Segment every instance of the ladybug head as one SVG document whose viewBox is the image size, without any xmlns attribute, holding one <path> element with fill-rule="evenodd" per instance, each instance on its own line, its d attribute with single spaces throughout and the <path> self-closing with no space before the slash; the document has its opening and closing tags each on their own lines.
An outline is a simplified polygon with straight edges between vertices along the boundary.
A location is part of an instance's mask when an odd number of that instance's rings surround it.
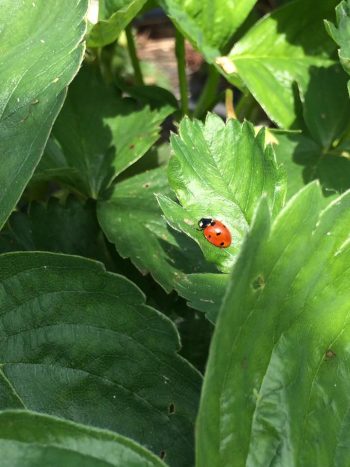
<svg viewBox="0 0 350 467">
<path fill-rule="evenodd" d="M 198 223 L 198 225 L 200 229 L 204 229 L 209 226 L 212 225 L 213 221 L 213 219 L 211 218 L 201 218 Z"/>
</svg>

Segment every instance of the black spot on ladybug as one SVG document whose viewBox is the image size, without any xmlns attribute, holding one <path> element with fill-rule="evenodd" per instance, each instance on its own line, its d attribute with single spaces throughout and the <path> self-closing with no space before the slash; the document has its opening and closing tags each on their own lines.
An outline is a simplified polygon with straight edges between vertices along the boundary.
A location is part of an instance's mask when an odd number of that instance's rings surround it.
<svg viewBox="0 0 350 467">
<path fill-rule="evenodd" d="M 208 238 L 211 238 L 211 235 L 209 235 Z"/>
<path fill-rule="evenodd" d="M 214 222 L 213 220 L 211 223 L 211 226 L 215 226 L 216 224 L 215 220 Z"/>
<path fill-rule="evenodd" d="M 216 232 L 217 237 L 218 236 L 221 235 L 221 232 Z"/>
<path fill-rule="evenodd" d="M 175 412 L 175 405 L 174 403 L 170 403 L 168 407 L 168 413 L 170 414 L 174 414 Z"/>
<path fill-rule="evenodd" d="M 260 274 L 256 279 L 254 279 L 251 285 L 254 290 L 257 291 L 264 288 L 265 286 L 265 281 L 263 275 Z"/>
<path fill-rule="evenodd" d="M 224 244 L 224 242 L 222 242 L 221 241 L 220 246 L 223 246 Z"/>
<path fill-rule="evenodd" d="M 164 459 L 166 455 L 166 452 L 163 450 L 162 450 L 159 455 L 160 459 Z"/>
</svg>

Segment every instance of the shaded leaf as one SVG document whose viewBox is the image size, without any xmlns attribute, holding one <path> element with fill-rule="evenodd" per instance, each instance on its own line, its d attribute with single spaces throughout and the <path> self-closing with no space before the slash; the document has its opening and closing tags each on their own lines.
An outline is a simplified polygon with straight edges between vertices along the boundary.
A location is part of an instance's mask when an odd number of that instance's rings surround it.
<svg viewBox="0 0 350 467">
<path fill-rule="evenodd" d="M 182 206 L 163 196 L 158 198 L 160 205 L 170 225 L 184 232 L 199 244 L 207 260 L 216 263 L 225 273 L 229 270 L 238 253 L 256 204 L 263 193 L 267 195 L 274 213 L 278 212 L 284 202 L 285 186 L 284 172 L 277 166 L 271 145 L 265 146 L 263 129 L 255 138 L 254 126 L 245 121 L 242 125 L 236 120 L 229 120 L 226 124 L 217 116 L 209 114 L 204 125 L 199 121 L 191 121 L 186 118 L 181 122 L 178 135 L 173 135 L 171 142 L 174 154 L 170 161 L 168 170 L 169 182 Z M 209 243 L 198 228 L 198 221 L 202 218 L 212 218 L 223 222 L 231 232 L 233 240 L 230 247 L 221 249 Z"/>
<path fill-rule="evenodd" d="M 94 466 L 136 467 L 143 466 L 147 467 L 156 466 L 160 467 L 165 465 L 161 460 L 139 445 L 127 438 L 108 431 L 96 429 L 57 418 L 28 411 L 2 411 L 0 415 L 0 447 L 2 455 L 2 465 L 12 467 L 17 464 L 23 467 L 56 466 Z"/>
<path fill-rule="evenodd" d="M 237 42 L 227 57 L 222 58 L 218 63 L 221 70 L 229 80 L 235 82 L 237 73 L 254 97 L 260 104 L 270 118 L 280 126 L 288 128 L 295 122 L 296 118 L 293 85 L 295 81 L 302 89 L 306 89 L 310 78 L 309 71 L 311 66 L 329 66 L 332 62 L 329 57 L 334 48 L 324 29 L 323 22 L 324 18 L 332 18 L 336 0 L 324 0 L 316 6 L 314 2 L 300 0 L 296 0 L 274 11 L 255 24 L 241 40 Z"/>
<path fill-rule="evenodd" d="M 193 423 L 197 408 L 197 400 L 201 382 L 199 374 L 184 360 L 175 353 L 179 350 L 178 335 L 170 320 L 152 308 L 145 305 L 145 298 L 138 288 L 124 277 L 106 272 L 100 263 L 77 257 L 45 253 L 11 253 L 0 256 L 1 310 L 0 356 L 2 364 L 0 376 L 0 400 L 4 408 L 16 406 L 47 413 L 94 426 L 110 429 L 137 441 L 159 455 L 163 450 L 170 465 L 189 466 L 193 460 L 192 444 Z M 169 414 L 169 404 L 176 406 L 176 412 Z"/>
<path fill-rule="evenodd" d="M 77 0 L 74 4 L 69 0 L 64 0 L 50 4 L 46 2 L 2 0 L 1 13 L 6 22 L 1 29 L 0 52 L 2 59 L 2 65 L 0 75 L 1 86 L 0 95 L 0 152 L 1 156 L 0 175 L 0 228 L 14 208 L 42 155 L 51 128 L 64 100 L 66 87 L 78 70 L 84 50 L 82 41 L 85 31 L 84 16 L 87 10 L 87 0 Z"/>
<path fill-rule="evenodd" d="M 209 62 L 222 53 L 229 44 L 233 35 L 238 28 L 244 21 L 256 3 L 256 0 L 227 0 L 224 2 L 220 1 L 207 0 L 200 2 L 196 0 L 159 0 L 159 2 L 167 14 L 172 20 L 183 34 L 206 58 Z"/>
<path fill-rule="evenodd" d="M 328 68 L 311 68 L 310 73 L 310 81 L 306 92 L 301 92 L 301 109 L 304 130 L 302 134 L 294 133 L 274 133 L 278 143 L 275 147 L 277 160 L 285 165 L 288 176 L 288 198 L 305 184 L 315 179 L 319 179 L 326 195 L 343 192 L 350 188 L 350 162 L 348 154 L 350 149 L 350 144 L 346 136 L 348 131 L 350 119 L 350 107 L 347 94 L 346 83 L 346 75 L 338 64 Z"/>
<path fill-rule="evenodd" d="M 0 233 L 0 252 L 23 251 L 47 251 L 78 255 L 102 261 L 109 270 L 114 270 L 114 265 L 109 253 L 101 230 L 97 221 L 95 204 L 91 201 L 83 204 L 71 196 L 64 205 L 54 198 L 49 199 L 48 204 L 32 203 L 25 212 L 14 212 L 9 219 L 7 225 Z"/>
<path fill-rule="evenodd" d="M 334 141 L 341 137 L 341 136 L 349 126 L 350 116 L 350 106 L 347 97 L 347 90 L 346 88 L 347 76 L 338 64 L 331 67 L 325 68 L 320 68 L 312 67 L 310 70 L 310 80 L 306 90 L 301 90 L 301 97 L 303 105 L 303 115 L 305 124 L 311 137 L 315 141 L 323 148 L 323 152 L 331 149 Z"/>
<path fill-rule="evenodd" d="M 349 265 L 350 191 L 323 209 L 322 195 L 315 182 L 302 189 L 286 206 L 272 224 L 266 201 L 262 203 L 233 271 L 225 300 L 218 319 L 211 347 L 198 421 L 197 466 L 214 466 L 232 465 L 233 458 L 237 465 L 346 465 L 348 457 L 349 353 Z"/>
<path fill-rule="evenodd" d="M 44 157 L 37 173 L 37 179 L 57 174 L 58 169 L 72 169 L 71 178 L 62 177 L 70 184 L 75 180 L 75 188 L 85 194 L 94 198 L 98 197 L 101 191 L 108 187 L 112 180 L 146 153 L 159 136 L 160 125 L 167 115 L 172 112 L 173 108 L 166 104 L 161 109 L 152 111 L 147 107 L 140 107 L 131 99 L 126 98 L 122 99 L 113 88 L 105 85 L 97 71 L 90 67 L 84 67 L 80 72 L 70 87 L 66 101 L 54 127 L 53 134 L 60 146 L 62 155 L 58 150 L 54 153 L 50 147 L 48 156 L 52 164 Z"/>
</svg>

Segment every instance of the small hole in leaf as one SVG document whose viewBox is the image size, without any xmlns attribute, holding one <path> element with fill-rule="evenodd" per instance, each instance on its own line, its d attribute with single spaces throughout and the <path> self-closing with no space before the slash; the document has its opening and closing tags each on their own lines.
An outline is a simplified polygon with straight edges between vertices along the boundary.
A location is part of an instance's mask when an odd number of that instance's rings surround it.
<svg viewBox="0 0 350 467">
<path fill-rule="evenodd" d="M 131 144 L 130 146 L 129 144 L 129 149 L 134 149 L 135 145 L 136 144 Z"/>
<path fill-rule="evenodd" d="M 161 460 L 165 459 L 166 453 L 164 450 L 162 450 L 159 455 L 160 459 L 163 459 Z"/>
<path fill-rule="evenodd" d="M 149 183 L 146 183 L 142 186 L 145 188 L 149 188 L 150 184 L 149 186 Z"/>
<path fill-rule="evenodd" d="M 325 353 L 325 359 L 328 360 L 333 358 L 337 355 L 336 354 L 333 350 L 329 349 L 327 349 L 327 351 Z"/>
<path fill-rule="evenodd" d="M 175 412 L 175 405 L 174 403 L 170 403 L 168 407 L 168 413 L 170 414 L 174 414 Z"/>
<path fill-rule="evenodd" d="M 265 286 L 265 280 L 263 276 L 263 275 L 260 274 L 256 279 L 254 279 L 251 285 L 252 287 L 255 291 L 263 289 Z"/>
</svg>

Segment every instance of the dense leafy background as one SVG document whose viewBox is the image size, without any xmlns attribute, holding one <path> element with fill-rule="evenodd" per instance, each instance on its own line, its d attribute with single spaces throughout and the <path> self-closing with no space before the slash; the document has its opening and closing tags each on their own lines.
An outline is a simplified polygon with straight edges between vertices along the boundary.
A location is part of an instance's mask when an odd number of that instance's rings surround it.
<svg viewBox="0 0 350 467">
<path fill-rule="evenodd" d="M 70 87 L 66 101 L 53 129 L 53 135 L 58 145 L 49 147 L 39 166 L 36 174 L 37 178 L 56 178 L 64 181 L 87 196 L 97 198 L 101 191 L 107 188 L 114 179 L 147 152 L 147 150 L 159 139 L 160 124 L 174 109 L 164 101 L 163 108 L 152 110 L 147 106 L 141 106 L 134 100 L 130 98 L 121 98 L 120 94 L 112 86 L 108 86 L 103 82 L 98 69 L 91 66 L 82 69 Z"/>
<path fill-rule="evenodd" d="M 0 434 L 1 456 L 3 465 L 142 465 L 201 466 L 244 465 L 346 465 L 348 461 L 349 354 L 348 349 L 349 279 L 349 216 L 350 160 L 348 75 L 349 71 L 350 2 L 329 0 L 220 1 L 174 0 L 115 0 L 55 2 L 3 0 L 0 39 L 0 226 Z M 209 74 L 198 101 L 190 100 L 190 112 L 185 108 L 186 78 L 181 83 L 180 105 L 172 92 L 141 76 L 147 66 L 138 62 L 132 27 L 134 17 L 159 5 L 175 26 L 179 76 L 186 77 L 183 35 L 207 61 L 197 75 Z M 226 223 L 233 235 L 232 247 L 221 250 L 207 242 L 196 224 L 201 217 L 214 217 Z M 226 94 L 226 120 L 208 111 L 222 98 L 222 89 L 234 86 L 234 100 Z M 203 379 L 199 371 L 205 375 L 195 441 L 194 430 Z M 99 6 L 94 23 L 85 24 L 86 17 L 92 18 L 89 8 Z"/>
</svg>

